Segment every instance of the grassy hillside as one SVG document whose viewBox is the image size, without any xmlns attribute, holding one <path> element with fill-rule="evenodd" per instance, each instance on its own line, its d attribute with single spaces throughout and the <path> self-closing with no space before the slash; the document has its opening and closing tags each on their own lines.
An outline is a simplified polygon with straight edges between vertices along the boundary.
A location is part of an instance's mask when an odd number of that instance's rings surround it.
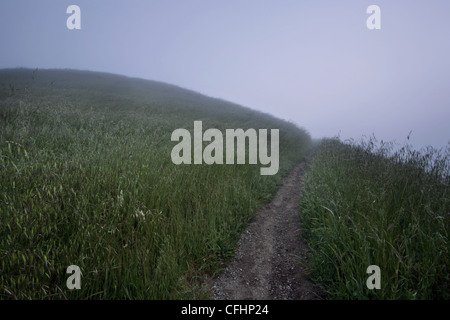
<svg viewBox="0 0 450 320">
<path fill-rule="evenodd" d="M 218 272 L 221 261 L 232 254 L 238 236 L 260 205 L 271 199 L 280 183 L 280 177 L 304 156 L 310 142 L 309 134 L 292 124 L 241 106 L 162 83 L 100 73 L 65 70 L 41 70 L 18 69 L 0 71 L 0 297 L 4 299 L 16 298 L 121 299 L 169 299 L 202 297 L 199 280 L 203 274 Z M 202 120 L 204 128 L 226 129 L 231 128 L 280 129 L 280 172 L 274 176 L 260 176 L 260 165 L 173 165 L 170 155 L 175 142 L 171 142 L 171 133 L 178 128 L 193 130 L 193 120 Z M 66 268 L 76 264 L 82 271 L 81 290 L 68 291 Z"/>
<path fill-rule="evenodd" d="M 301 215 L 311 253 L 313 278 L 332 299 L 450 299 L 450 262 L 449 241 L 450 219 L 450 148 L 443 152 L 429 148 L 420 152 L 406 146 L 395 152 L 390 144 L 377 145 L 376 140 L 372 139 L 362 144 L 343 143 L 337 140 L 325 140 L 319 148 L 308 172 L 301 202 Z M 370 275 L 365 272 L 370 265 L 379 265 L 381 273 L 381 289 L 369 290 L 365 284 Z"/>
</svg>

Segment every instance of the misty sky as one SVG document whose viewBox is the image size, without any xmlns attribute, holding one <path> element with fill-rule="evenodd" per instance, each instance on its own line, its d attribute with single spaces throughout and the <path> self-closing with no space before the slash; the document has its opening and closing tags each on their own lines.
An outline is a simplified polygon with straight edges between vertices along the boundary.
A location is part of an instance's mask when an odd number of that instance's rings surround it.
<svg viewBox="0 0 450 320">
<path fill-rule="evenodd" d="M 450 139 L 450 0 L 370 0 L 315 1 L 307 0 L 94 0 L 0 0 L 0 68 L 22 67 L 37 68 L 68 68 L 109 72 L 166 82 L 263 111 L 293 122 L 307 129 L 313 137 L 334 136 L 339 134 L 343 139 L 375 134 L 378 139 L 394 140 L 403 143 L 412 129 L 411 142 L 417 147 L 428 145 L 444 147 Z M 81 7 L 81 30 L 67 30 L 67 7 L 73 3 Z M 368 30 L 366 8 L 373 3 L 381 7 L 381 30 Z"/>
</svg>

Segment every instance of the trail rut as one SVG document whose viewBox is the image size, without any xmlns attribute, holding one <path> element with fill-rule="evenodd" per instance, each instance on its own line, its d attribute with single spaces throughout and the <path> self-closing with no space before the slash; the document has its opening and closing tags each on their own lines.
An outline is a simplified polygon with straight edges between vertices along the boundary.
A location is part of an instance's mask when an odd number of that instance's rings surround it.
<svg viewBox="0 0 450 320">
<path fill-rule="evenodd" d="M 307 277 L 307 270 L 299 261 L 307 247 L 300 237 L 302 232 L 299 222 L 299 204 L 303 183 L 303 179 L 307 163 L 303 162 L 294 168 L 288 176 L 284 179 L 283 184 L 270 204 L 266 205 L 257 212 L 255 219 L 241 236 L 235 256 L 227 266 L 222 274 L 212 281 L 211 288 L 212 298 L 218 300 L 307 300 L 320 298 L 312 283 Z"/>
</svg>

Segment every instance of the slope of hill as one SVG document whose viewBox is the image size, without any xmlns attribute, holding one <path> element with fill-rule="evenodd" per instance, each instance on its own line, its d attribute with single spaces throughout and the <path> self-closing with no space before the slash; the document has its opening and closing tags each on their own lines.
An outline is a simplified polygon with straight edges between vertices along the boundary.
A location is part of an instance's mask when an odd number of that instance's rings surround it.
<svg viewBox="0 0 450 320">
<path fill-rule="evenodd" d="M 0 72 L 0 254 L 2 298 L 135 299 L 170 299 L 203 297 L 200 276 L 217 273 L 223 260 L 233 254 L 238 236 L 260 206 L 272 199 L 283 176 L 305 155 L 311 140 L 306 131 L 290 123 L 238 105 L 163 83 L 103 73 L 68 70 L 7 69 Z M 171 150 L 177 144 L 171 141 L 171 134 L 175 129 L 184 128 L 192 132 L 194 120 L 202 120 L 204 128 L 216 128 L 222 131 L 231 128 L 279 129 L 280 167 L 278 174 L 271 176 L 260 176 L 260 165 L 174 165 L 171 160 Z M 66 269 L 71 265 L 79 266 L 82 272 L 81 290 L 68 290 Z"/>
<path fill-rule="evenodd" d="M 300 214 L 305 237 L 310 249 L 311 277 L 326 295 L 326 299 L 358 299 L 407 300 L 411 299 L 448 300 L 450 296 L 450 252 L 448 244 L 450 225 L 450 148 L 438 150 L 431 147 L 418 151 L 407 145 L 398 150 L 393 149 L 393 143 L 379 142 L 374 137 L 360 143 L 328 139 L 322 141 L 306 175 L 300 209 Z M 368 266 L 378 266 L 380 276 L 376 282 Z"/>
</svg>

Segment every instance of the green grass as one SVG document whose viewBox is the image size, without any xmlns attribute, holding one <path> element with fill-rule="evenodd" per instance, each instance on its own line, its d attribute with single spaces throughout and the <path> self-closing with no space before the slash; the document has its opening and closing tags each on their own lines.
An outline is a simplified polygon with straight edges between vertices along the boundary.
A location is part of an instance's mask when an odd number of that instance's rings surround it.
<svg viewBox="0 0 450 320">
<path fill-rule="evenodd" d="M 106 74 L 68 70 L 39 70 L 17 69 L 0 71 L 0 299 L 156 299 L 205 298 L 201 280 L 203 275 L 217 273 L 223 260 L 232 255 L 239 235 L 259 207 L 271 199 L 281 182 L 281 177 L 303 158 L 311 139 L 305 131 L 292 124 L 241 106 L 162 83 Z M 260 165 L 173 165 L 170 154 L 175 143 L 170 140 L 171 132 L 179 127 L 193 131 L 193 120 L 203 120 L 203 128 L 253 128 L 280 129 L 280 172 L 274 176 L 260 176 Z M 67 290 L 68 265 L 78 265 L 82 270 L 81 290 Z"/>
<path fill-rule="evenodd" d="M 450 266 L 449 243 L 450 207 L 449 148 L 439 151 L 432 148 L 416 151 L 408 145 L 395 152 L 392 144 L 380 143 L 372 138 L 360 144 L 342 142 L 335 139 L 324 140 L 318 150 L 307 174 L 301 202 L 301 217 L 307 241 L 310 247 L 312 278 L 321 288 L 328 299 L 450 299 Z M 381 270 L 381 289 L 369 290 L 366 286 L 368 265 L 378 265 Z"/>
</svg>

